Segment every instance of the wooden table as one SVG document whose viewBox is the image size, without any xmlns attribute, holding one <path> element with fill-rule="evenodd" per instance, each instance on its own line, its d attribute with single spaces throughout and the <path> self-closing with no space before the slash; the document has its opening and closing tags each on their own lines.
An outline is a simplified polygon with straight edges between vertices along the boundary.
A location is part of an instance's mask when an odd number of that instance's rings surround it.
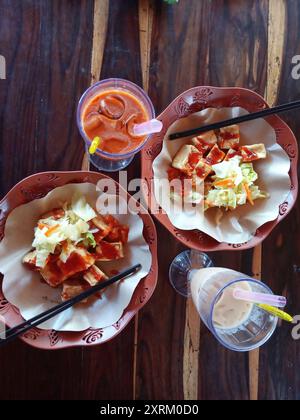
<svg viewBox="0 0 300 420">
<path fill-rule="evenodd" d="M 75 170 L 85 166 L 83 146 L 75 122 L 76 105 L 81 94 L 92 82 L 109 77 L 123 77 L 147 88 L 159 114 L 180 92 L 197 85 L 238 86 L 250 88 L 265 96 L 270 105 L 299 99 L 300 82 L 291 78 L 292 57 L 300 53 L 300 0 L 180 0 L 179 5 L 169 6 L 161 1 L 141 0 L 0 0 L 0 54 L 5 57 L 7 78 L 0 81 L 0 109 L 1 169 L 0 190 L 2 196 L 18 181 L 31 173 L 48 170 Z M 0 398 L 5 399 L 209 399 L 300 399 L 300 344 L 292 340 L 290 325 L 281 325 L 272 340 L 258 353 L 236 354 L 223 349 L 200 323 L 192 305 L 174 293 L 168 283 L 168 268 L 172 258 L 184 248 L 157 223 L 159 239 L 159 282 L 152 300 L 114 341 L 98 347 L 86 349 L 79 348 L 53 352 L 39 351 L 17 341 L 0 350 Z M 260 277 L 260 272 L 274 291 L 288 295 L 290 312 L 299 314 L 300 287 L 299 204 L 260 247 L 246 252 L 224 252 L 212 256 L 217 264 Z M 292 112 L 285 118 L 297 135 L 300 131 L 299 115 Z M 140 175 L 140 166 L 138 157 L 128 170 L 131 177 Z"/>
</svg>

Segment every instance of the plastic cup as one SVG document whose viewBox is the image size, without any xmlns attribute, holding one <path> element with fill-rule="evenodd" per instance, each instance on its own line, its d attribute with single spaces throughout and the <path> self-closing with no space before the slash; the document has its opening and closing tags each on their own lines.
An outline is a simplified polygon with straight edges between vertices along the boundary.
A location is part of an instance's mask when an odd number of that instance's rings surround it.
<svg viewBox="0 0 300 420">
<path fill-rule="evenodd" d="M 150 120 L 155 118 L 155 111 L 152 102 L 145 91 L 135 84 L 127 80 L 117 78 L 113 78 L 100 81 L 89 88 L 82 96 L 79 102 L 77 110 L 77 124 L 82 137 L 85 142 L 86 150 L 88 152 L 91 144 L 91 140 L 86 134 L 83 125 L 83 115 L 86 107 L 90 102 L 92 98 L 107 90 L 115 89 L 128 92 L 136 97 L 143 105 L 147 113 Z M 108 153 L 98 148 L 95 154 L 91 155 L 89 153 L 89 158 L 92 164 L 99 170 L 110 172 L 118 171 L 127 167 L 132 161 L 134 157 L 145 145 L 150 136 L 149 134 L 144 140 L 136 149 L 124 154 L 118 154 Z"/>
<path fill-rule="evenodd" d="M 236 271 L 223 268 L 214 267 L 210 258 L 204 253 L 193 250 L 187 250 L 176 256 L 170 267 L 169 274 L 170 283 L 177 293 L 187 298 L 191 296 L 198 312 L 203 322 L 222 345 L 230 350 L 238 352 L 245 352 L 253 350 L 263 345 L 270 339 L 274 332 L 278 322 L 278 318 L 268 313 L 255 304 L 249 303 L 246 311 L 241 313 L 246 315 L 236 318 L 233 317 L 235 324 L 229 324 L 230 328 L 216 323 L 214 315 L 217 304 L 224 304 L 221 300 L 226 291 L 231 287 L 230 293 L 234 296 L 233 291 L 235 287 L 250 290 L 255 293 L 265 294 L 269 296 L 274 294 L 269 287 L 263 283 Z M 227 303 L 224 314 L 227 321 L 227 310 L 231 310 Z M 247 282 L 247 287 L 243 284 Z"/>
<path fill-rule="evenodd" d="M 214 320 L 214 313 L 216 306 L 228 288 L 239 287 L 243 287 L 243 283 L 247 283 L 251 288 L 253 292 L 267 294 L 272 294 L 270 288 L 261 282 L 241 274 L 237 273 L 238 278 L 234 280 L 229 281 L 224 269 L 224 280 L 217 276 L 213 277 L 205 282 L 199 289 L 198 295 L 193 294 L 193 299 L 198 312 L 202 320 L 218 341 L 229 350 L 240 352 L 248 352 L 260 347 L 270 339 L 274 332 L 278 322 L 278 318 L 270 314 L 253 304 L 251 311 L 243 321 L 242 323 L 232 328 L 223 328 L 216 324 Z"/>
</svg>

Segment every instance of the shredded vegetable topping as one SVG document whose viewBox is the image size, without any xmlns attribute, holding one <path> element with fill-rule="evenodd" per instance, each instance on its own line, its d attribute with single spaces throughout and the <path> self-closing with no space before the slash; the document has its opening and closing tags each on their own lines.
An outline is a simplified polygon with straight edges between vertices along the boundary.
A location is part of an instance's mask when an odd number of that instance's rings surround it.
<svg viewBox="0 0 300 420">
<path fill-rule="evenodd" d="M 23 257 L 23 263 L 29 270 L 40 273 L 41 279 L 50 286 L 54 288 L 61 288 L 61 297 L 62 301 L 68 300 L 109 277 L 101 268 L 100 264 L 105 262 L 114 261 L 124 258 L 125 254 L 125 247 L 129 239 L 129 226 L 121 223 L 111 214 L 104 215 L 98 214 L 83 196 L 74 196 L 70 203 L 66 203 L 61 207 L 52 209 L 45 214 L 41 215 L 34 230 L 34 239 L 32 245 L 32 250 Z"/>
<path fill-rule="evenodd" d="M 60 218 L 56 219 L 52 216 L 42 219 L 35 230 L 34 240 L 32 245 L 36 250 L 36 266 L 42 268 L 46 265 L 49 255 L 54 253 L 58 245 L 64 242 L 60 256 L 60 259 L 65 263 L 74 249 L 73 243 L 77 244 L 87 240 L 90 245 L 94 246 L 96 245 L 94 237 L 92 232 L 90 232 L 90 225 L 87 223 L 94 218 L 96 214 L 92 207 L 86 202 L 85 198 L 81 197 L 79 198 L 74 198 L 70 206 L 66 205 L 64 207 L 64 213 Z"/>
<path fill-rule="evenodd" d="M 268 194 L 260 190 L 259 186 L 254 184 L 258 179 L 258 175 L 253 166 L 253 162 L 261 159 L 265 159 L 267 154 L 264 144 L 240 145 L 239 126 L 230 126 L 215 132 L 211 131 L 191 139 L 191 144 L 185 144 L 179 149 L 172 162 L 172 167 L 168 170 L 169 182 L 175 178 L 182 179 L 191 179 L 194 186 L 204 184 L 204 210 L 214 207 L 223 208 L 227 210 L 231 210 L 235 209 L 239 206 L 249 203 L 254 206 L 254 200 L 267 198 Z M 201 201 L 197 195 L 197 199 L 193 202 L 193 191 L 188 194 L 183 190 L 181 197 L 186 201 L 187 196 L 189 201 L 196 204 Z M 177 200 L 181 194 L 173 190 L 171 199 Z"/>
</svg>

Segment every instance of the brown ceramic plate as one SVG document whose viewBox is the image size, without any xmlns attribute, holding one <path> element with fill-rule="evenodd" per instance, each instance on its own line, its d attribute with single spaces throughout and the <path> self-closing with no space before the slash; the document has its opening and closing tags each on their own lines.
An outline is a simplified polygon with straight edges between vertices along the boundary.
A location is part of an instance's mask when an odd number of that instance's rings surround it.
<svg viewBox="0 0 300 420">
<path fill-rule="evenodd" d="M 152 256 L 152 266 L 148 275 L 140 281 L 134 293 L 129 305 L 125 310 L 120 320 L 112 326 L 101 329 L 90 329 L 79 332 L 58 332 L 54 330 L 43 330 L 35 328 L 26 333 L 22 338 L 22 340 L 35 347 L 48 350 L 65 348 L 75 346 L 89 346 L 103 343 L 110 340 L 120 333 L 139 310 L 147 303 L 154 291 L 156 286 L 158 273 L 157 252 L 157 239 L 155 226 L 151 217 L 144 209 L 139 215 L 143 221 L 144 225 L 144 237 L 149 246 Z M 49 172 L 33 175 L 25 179 L 15 186 L 0 203 L 0 240 L 3 239 L 6 220 L 10 212 L 18 206 L 43 197 L 49 192 L 55 188 L 71 183 L 83 183 L 87 182 L 96 184 L 100 179 L 107 178 L 105 175 L 99 173 L 79 171 L 81 172 Z M 10 304 L 3 295 L 1 286 L 0 291 L 0 316 L 4 317 L 7 325 L 10 327 L 20 324 L 23 320 L 17 308 Z M 118 192 L 124 189 L 116 182 L 116 187 Z"/>
<path fill-rule="evenodd" d="M 162 132 L 151 137 L 145 148 L 142 152 L 142 178 L 146 183 L 143 189 L 145 195 L 148 203 L 154 208 L 158 206 L 154 196 L 153 185 L 153 171 L 152 166 L 155 159 L 161 151 L 164 137 L 169 127 L 177 120 L 184 117 L 207 108 L 241 107 L 250 112 L 258 111 L 268 107 L 268 105 L 262 97 L 254 92 L 246 89 L 238 88 L 196 87 L 183 93 L 174 100 L 162 113 L 158 118 L 163 122 L 164 128 Z M 248 243 L 238 244 L 220 243 L 206 234 L 198 230 L 185 231 L 175 228 L 171 223 L 167 215 L 161 210 L 154 216 L 180 241 L 187 247 L 202 251 L 215 251 L 240 249 L 246 249 L 254 247 L 263 241 L 280 221 L 290 212 L 296 200 L 298 191 L 297 167 L 298 153 L 297 140 L 291 130 L 278 116 L 274 115 L 265 119 L 275 130 L 277 142 L 287 153 L 291 161 L 290 177 L 291 179 L 291 189 L 286 199 L 279 207 L 278 216 L 276 220 L 266 223 L 257 230 L 255 236 Z"/>
</svg>

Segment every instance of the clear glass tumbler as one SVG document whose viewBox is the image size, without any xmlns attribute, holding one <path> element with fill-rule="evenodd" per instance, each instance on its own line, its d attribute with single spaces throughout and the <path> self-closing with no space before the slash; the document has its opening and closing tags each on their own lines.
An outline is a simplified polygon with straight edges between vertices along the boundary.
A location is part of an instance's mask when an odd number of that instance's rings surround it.
<svg viewBox="0 0 300 420">
<path fill-rule="evenodd" d="M 82 137 L 85 142 L 87 152 L 88 152 L 91 142 L 84 130 L 83 123 L 83 117 L 86 107 L 93 97 L 97 96 L 102 92 L 108 91 L 114 89 L 127 92 L 136 97 L 143 106 L 150 120 L 155 118 L 155 111 L 152 103 L 149 97 L 145 91 L 135 84 L 127 80 L 116 78 L 111 78 L 99 82 L 90 87 L 82 96 L 79 102 L 77 110 L 77 124 Z M 106 152 L 100 149 L 93 155 L 89 155 L 91 163 L 99 170 L 111 172 L 122 170 L 130 164 L 134 157 L 145 145 L 150 136 L 146 136 L 144 140 L 136 149 L 124 154 L 115 154 Z"/>
<path fill-rule="evenodd" d="M 247 352 L 260 347 L 270 339 L 276 328 L 279 319 L 273 316 L 254 304 L 234 300 L 232 291 L 237 287 L 258 293 L 273 294 L 269 287 L 263 283 L 243 274 L 230 269 L 214 267 L 211 261 L 207 255 L 196 251 L 185 251 L 176 257 L 170 267 L 170 282 L 177 292 L 186 297 L 192 296 L 196 308 L 202 320 L 218 341 L 227 349 L 239 352 Z"/>
</svg>

